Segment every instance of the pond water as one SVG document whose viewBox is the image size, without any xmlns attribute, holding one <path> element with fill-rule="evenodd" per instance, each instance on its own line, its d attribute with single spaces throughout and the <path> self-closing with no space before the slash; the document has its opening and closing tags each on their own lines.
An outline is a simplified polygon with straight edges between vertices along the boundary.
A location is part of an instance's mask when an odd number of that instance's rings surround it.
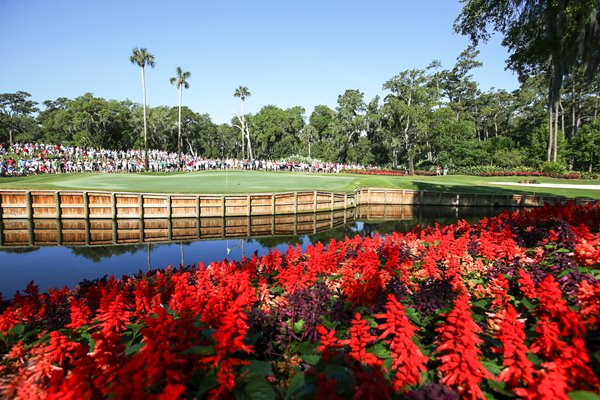
<svg viewBox="0 0 600 400">
<path fill-rule="evenodd" d="M 82 280 L 90 280 L 112 275 L 119 277 L 155 268 L 203 263 L 207 266 L 210 262 L 224 259 L 239 260 L 243 257 L 251 257 L 254 252 L 260 256 L 275 248 L 282 252 L 286 251 L 289 245 L 300 244 L 303 249 L 319 241 L 326 244 L 332 239 L 342 240 L 347 237 L 372 235 L 376 233 L 384 234 L 396 231 L 405 232 L 418 225 L 443 224 L 453 223 L 459 219 L 475 222 L 483 216 L 493 216 L 504 211 L 497 208 L 420 207 L 416 208 L 403 206 L 394 208 L 362 208 L 340 213 L 323 213 L 292 217 L 294 222 L 269 217 L 267 234 L 258 235 L 254 233 L 257 226 L 248 217 L 219 219 L 220 230 L 211 222 L 213 235 L 218 238 L 205 239 L 207 230 L 203 221 L 195 220 L 191 229 L 202 234 L 190 239 L 177 239 L 176 221 L 167 221 L 168 228 L 164 236 L 151 234 L 149 226 L 153 223 L 160 225 L 158 221 L 141 224 L 141 234 L 135 237 L 136 244 L 84 245 L 99 234 L 90 229 L 90 222 L 80 221 L 88 229 L 65 231 L 65 225 L 72 225 L 73 221 L 12 221 L 3 220 L 0 226 L 0 290 L 4 298 L 12 297 L 17 290 L 23 290 L 31 279 L 44 291 L 50 288 L 73 287 Z M 48 246 L 39 245 L 37 238 L 44 236 L 38 232 L 41 226 L 51 226 L 54 233 L 54 242 L 47 240 Z M 109 220 L 108 232 L 113 231 L 113 243 L 124 242 L 120 237 L 122 226 Z M 8 243 L 18 230 L 10 230 L 14 225 L 21 226 L 25 238 L 22 242 Z M 83 245 L 71 245 L 65 240 L 70 233 L 79 231 Z M 252 226 L 246 227 L 239 221 L 248 221 Z M 133 231 L 140 233 L 140 226 L 136 225 Z"/>
</svg>

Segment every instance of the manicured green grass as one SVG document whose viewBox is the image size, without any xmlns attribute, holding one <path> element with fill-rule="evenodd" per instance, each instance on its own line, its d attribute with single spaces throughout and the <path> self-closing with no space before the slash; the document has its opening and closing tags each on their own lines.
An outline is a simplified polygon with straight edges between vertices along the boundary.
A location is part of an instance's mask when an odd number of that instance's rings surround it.
<svg viewBox="0 0 600 400">
<path fill-rule="evenodd" d="M 0 179 L 0 189 L 32 189 L 125 191 L 136 192 L 181 193 L 250 193 L 319 190 L 349 192 L 362 187 L 417 189 L 432 191 L 490 194 L 527 194 L 554 195 L 568 198 L 581 197 L 600 199 L 600 190 L 564 189 L 533 187 L 521 187 L 505 185 L 493 185 L 488 182 L 517 182 L 524 177 L 484 177 L 455 175 L 426 177 L 422 176 L 379 176 L 348 174 L 316 174 L 277 172 L 231 171 L 207 171 L 190 173 L 118 174 L 76 174 L 42 175 L 18 178 L 8 177 Z M 598 181 L 577 181 L 535 177 L 536 181 L 540 183 L 600 184 Z"/>
</svg>

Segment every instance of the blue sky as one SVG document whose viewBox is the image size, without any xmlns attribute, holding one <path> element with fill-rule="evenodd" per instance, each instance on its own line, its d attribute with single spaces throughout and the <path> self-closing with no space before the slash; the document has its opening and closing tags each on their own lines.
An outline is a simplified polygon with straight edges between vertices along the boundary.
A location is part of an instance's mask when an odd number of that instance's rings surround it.
<svg viewBox="0 0 600 400">
<path fill-rule="evenodd" d="M 155 56 L 156 68 L 147 72 L 148 101 L 149 105 L 177 105 L 177 89 L 168 83 L 178 65 L 191 73 L 190 88 L 184 92 L 184 103 L 195 111 L 209 114 L 216 123 L 229 122 L 235 112 L 240 112 L 239 99 L 233 97 L 234 89 L 241 85 L 247 86 L 253 94 L 246 100 L 246 112 L 256 113 L 265 105 L 272 104 L 283 108 L 303 106 L 308 118 L 315 105 L 322 104 L 335 107 L 338 96 L 348 89 L 360 89 L 368 101 L 376 95 L 385 95 L 381 88 L 385 81 L 405 69 L 426 67 L 433 59 L 441 60 L 444 68 L 451 68 L 460 52 L 468 46 L 468 39 L 452 32 L 452 23 L 462 8 L 458 0 L 409 0 L 361 1 L 349 0 L 257 1 L 61 0 L 0 0 L 0 93 L 26 90 L 37 101 L 62 97 L 75 98 L 87 92 L 109 99 L 141 101 L 140 68 L 129 63 L 129 57 L 134 47 L 146 47 Z M 483 91 L 492 87 L 512 90 L 519 86 L 516 77 L 505 69 L 506 52 L 496 38 L 480 47 L 483 67 L 473 73 Z"/>
</svg>

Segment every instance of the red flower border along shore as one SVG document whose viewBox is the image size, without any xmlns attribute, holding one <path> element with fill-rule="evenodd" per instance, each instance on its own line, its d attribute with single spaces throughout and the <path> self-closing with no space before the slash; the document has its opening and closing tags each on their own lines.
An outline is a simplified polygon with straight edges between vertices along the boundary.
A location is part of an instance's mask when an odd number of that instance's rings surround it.
<svg viewBox="0 0 600 400">
<path fill-rule="evenodd" d="M 0 306 L 0 395 L 5 398 L 36 399 L 173 399 L 177 398 L 254 399 L 369 399 L 373 398 L 454 399 L 516 398 L 551 399 L 583 398 L 599 392 L 600 332 L 600 204 L 579 205 L 569 204 L 509 213 L 470 224 L 462 220 L 453 225 L 418 228 L 410 232 L 315 244 L 302 251 L 299 246 L 238 262 L 221 261 L 187 268 L 159 270 L 136 276 L 85 281 L 72 290 L 66 288 L 40 293 L 34 284 Z"/>
</svg>

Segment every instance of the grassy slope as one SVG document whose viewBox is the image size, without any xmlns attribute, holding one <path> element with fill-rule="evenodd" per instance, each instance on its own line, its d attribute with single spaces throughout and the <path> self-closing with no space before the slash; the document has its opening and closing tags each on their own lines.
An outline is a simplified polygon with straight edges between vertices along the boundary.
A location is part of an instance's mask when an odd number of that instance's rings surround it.
<svg viewBox="0 0 600 400">
<path fill-rule="evenodd" d="M 482 177 L 453 175 L 438 177 L 405 177 L 340 174 L 336 175 L 320 174 L 225 171 L 209 171 L 205 172 L 165 174 L 82 174 L 42 175 L 19 178 L 0 178 L 0 189 L 48 189 L 77 190 L 81 189 L 115 191 L 178 193 L 251 193 L 305 190 L 320 190 L 349 192 L 361 187 L 398 188 L 451 192 L 474 193 L 555 195 L 565 197 L 586 197 L 600 199 L 600 190 L 562 189 L 507 186 L 487 184 L 494 181 L 518 182 L 522 177 Z M 596 181 L 574 181 L 535 177 L 539 183 L 600 184 Z"/>
</svg>

